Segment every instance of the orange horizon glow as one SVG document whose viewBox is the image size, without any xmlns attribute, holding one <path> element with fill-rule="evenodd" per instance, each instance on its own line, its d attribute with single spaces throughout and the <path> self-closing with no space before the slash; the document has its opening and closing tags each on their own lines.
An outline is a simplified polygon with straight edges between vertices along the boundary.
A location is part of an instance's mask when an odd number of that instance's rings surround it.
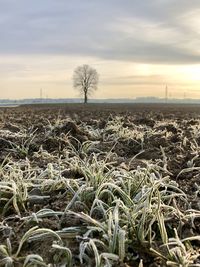
<svg viewBox="0 0 200 267">
<path fill-rule="evenodd" d="M 73 70 L 79 65 L 86 63 L 97 69 L 100 76 L 98 90 L 93 94 L 92 98 L 131 98 L 152 96 L 159 97 L 164 97 L 165 91 L 165 86 L 167 83 L 169 90 L 169 96 L 175 98 L 200 98 L 200 64 L 180 65 L 135 63 L 122 61 L 105 60 L 101 60 L 97 58 L 89 57 L 59 56 L 45 55 L 47 56 L 36 55 L 32 56 L 30 55 L 13 56 L 0 55 L 0 78 L 1 98 L 10 98 L 14 99 L 29 98 L 38 98 L 42 87 L 44 97 L 55 98 L 74 98 L 79 97 L 79 92 L 73 89 L 73 84 L 72 80 Z"/>
</svg>

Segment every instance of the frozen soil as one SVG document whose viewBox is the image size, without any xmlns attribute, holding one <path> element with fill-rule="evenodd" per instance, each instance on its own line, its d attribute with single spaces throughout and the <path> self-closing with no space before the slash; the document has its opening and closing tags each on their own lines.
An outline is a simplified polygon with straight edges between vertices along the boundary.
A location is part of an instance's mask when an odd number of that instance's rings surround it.
<svg viewBox="0 0 200 267">
<path fill-rule="evenodd" d="M 107 161 L 111 170 L 118 171 L 133 172 L 138 169 L 145 169 L 151 164 L 158 166 L 163 176 L 167 175 L 178 184 L 180 189 L 186 194 L 191 209 L 200 211 L 200 106 L 194 105 L 99 105 L 81 105 L 46 105 L 24 106 L 13 108 L 0 108 L 0 179 L 1 183 L 15 181 L 23 194 L 18 196 L 17 204 L 13 202 L 13 190 L 5 190 L 0 193 L 0 245 L 6 245 L 9 239 L 12 246 L 12 253 L 15 254 L 23 235 L 30 229 L 35 226 L 56 231 L 69 227 L 82 227 L 80 232 L 69 235 L 63 237 L 64 243 L 70 249 L 73 256 L 73 266 L 88 266 L 79 262 L 79 247 L 84 229 L 89 225 L 83 219 L 71 213 L 63 215 L 42 217 L 38 220 L 33 215 L 43 209 L 47 209 L 63 213 L 73 197 L 73 192 L 69 190 L 68 183 L 73 184 L 76 189 L 76 182 L 87 180 L 86 173 L 73 161 L 77 156 L 76 151 L 80 160 L 92 165 L 94 154 L 99 161 Z M 52 247 L 53 238 L 49 237 L 38 241 L 25 242 L 20 252 L 20 257 L 15 257 L 13 266 L 22 266 L 22 262 L 27 255 L 32 254 L 40 255 L 46 264 L 55 264 L 53 266 L 62 266 L 61 263 L 56 263 L 55 254 L 56 249 Z M 133 256 L 125 257 L 124 262 L 113 263 L 113 266 L 137 266 L 142 258 L 144 266 L 165 266 L 144 246 L 138 247 L 138 243 L 127 245 L 127 252 Z M 200 235 L 200 218 L 195 218 L 192 225 L 185 223 L 182 228 L 182 237 L 195 236 Z M 80 202 L 75 205 L 70 206 L 70 210 L 78 213 L 83 212 L 87 214 L 91 205 L 87 199 L 83 206 Z M 195 241 L 193 245 L 198 250 L 200 241 Z M 98 213 L 93 215 L 96 220 L 101 217 Z M 176 226 L 177 222 L 172 220 L 170 226 Z M 184 203 L 179 203 L 180 207 L 184 210 Z M 90 264 L 95 266 L 95 261 L 91 260 Z M 195 263 L 199 264 L 200 260 L 198 258 Z"/>
</svg>

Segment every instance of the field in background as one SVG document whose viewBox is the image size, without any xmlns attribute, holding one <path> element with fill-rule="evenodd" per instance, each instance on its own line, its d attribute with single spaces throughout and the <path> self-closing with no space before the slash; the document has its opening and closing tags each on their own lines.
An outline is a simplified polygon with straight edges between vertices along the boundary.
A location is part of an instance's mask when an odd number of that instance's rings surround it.
<svg viewBox="0 0 200 267">
<path fill-rule="evenodd" d="M 153 266 L 181 266 L 185 267 L 200 266 L 200 134 L 200 106 L 192 105 L 92 104 L 86 105 L 76 104 L 56 105 L 33 105 L 14 108 L 0 108 L 0 266 L 47 266 L 51 267 L 76 266 Z"/>
</svg>

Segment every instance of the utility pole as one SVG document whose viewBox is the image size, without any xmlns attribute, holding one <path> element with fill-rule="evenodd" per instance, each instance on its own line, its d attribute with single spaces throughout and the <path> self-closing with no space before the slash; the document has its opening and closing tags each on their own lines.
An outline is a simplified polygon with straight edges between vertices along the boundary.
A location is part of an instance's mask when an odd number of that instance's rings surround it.
<svg viewBox="0 0 200 267">
<path fill-rule="evenodd" d="M 168 86 L 166 84 L 165 91 L 165 101 L 167 104 L 168 100 Z"/>
<path fill-rule="evenodd" d="M 40 92 L 40 99 L 44 98 L 43 97 L 43 92 L 41 87 Z"/>
</svg>

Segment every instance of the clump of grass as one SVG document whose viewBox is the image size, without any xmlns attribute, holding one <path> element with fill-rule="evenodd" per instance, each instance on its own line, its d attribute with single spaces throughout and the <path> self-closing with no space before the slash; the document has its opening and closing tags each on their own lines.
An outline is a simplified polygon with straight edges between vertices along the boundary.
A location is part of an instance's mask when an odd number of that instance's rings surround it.
<svg viewBox="0 0 200 267">
<path fill-rule="evenodd" d="M 13 134 L 20 142 L 12 142 L 7 140 L 10 146 L 10 153 L 0 167 L 0 198 L 2 222 L 0 229 L 0 238 L 6 226 L 10 232 L 15 233 L 9 223 L 12 217 L 18 220 L 18 226 L 22 233 L 17 240 L 10 234 L 8 238 L 2 237 L 3 242 L 0 246 L 0 266 L 14 266 L 19 263 L 23 266 L 72 266 L 79 265 L 100 267 L 105 266 L 115 266 L 125 263 L 140 267 L 145 266 L 145 257 L 159 258 L 161 266 L 181 266 L 186 267 L 199 266 L 199 253 L 197 244 L 200 238 L 195 232 L 195 220 L 200 217 L 199 211 L 192 208 L 186 194 L 179 188 L 178 183 L 172 180 L 173 173 L 169 168 L 169 161 L 166 148 L 159 147 L 160 158 L 154 161 L 146 162 L 146 167 L 140 167 L 130 170 L 117 165 L 112 159 L 117 157 L 117 144 L 122 140 L 128 143 L 131 140 L 140 145 L 141 152 L 128 161 L 133 162 L 137 157 L 142 155 L 146 140 L 150 140 L 155 137 L 160 126 L 159 134 L 164 136 L 167 141 L 173 135 L 164 129 L 166 122 L 160 122 L 151 127 L 132 124 L 131 128 L 124 125 L 124 118 L 119 116 L 109 118 L 103 130 L 85 123 L 80 124 L 80 128 L 87 132 L 91 139 L 84 143 L 69 134 L 55 135 L 55 129 L 63 124 L 63 119 L 60 112 L 53 121 L 47 118 L 45 128 L 44 136 L 51 136 L 65 142 L 65 147 L 59 147 L 52 154 L 42 148 L 42 144 L 39 150 L 30 155 L 30 147 L 37 136 L 35 131 L 23 131 Z M 191 155 L 185 166 L 176 177 L 178 179 L 194 171 L 199 171 L 198 160 L 199 147 L 195 139 L 199 137 L 197 128 L 193 127 L 193 140 L 183 139 L 179 145 L 183 152 L 190 142 Z M 43 255 L 26 253 L 24 249 L 26 243 L 31 247 L 34 242 L 52 242 L 51 251 L 53 255 L 51 263 L 45 262 Z M 30 200 L 35 198 L 48 201 L 41 202 L 30 210 Z M 113 147 L 106 152 L 99 149 L 101 142 L 108 143 Z M 199 196 L 199 186 L 196 182 L 193 199 L 198 202 Z M 62 197 L 62 201 L 57 196 L 58 206 L 52 202 L 51 196 L 57 194 Z M 170 120 L 167 123 L 173 126 L 175 130 L 179 129 L 179 124 Z M 12 132 L 4 132 L 4 140 L 12 138 Z M 50 221 L 56 222 L 57 228 L 52 231 Z M 187 224 L 190 233 L 185 237 L 184 228 Z M 49 227 L 39 227 L 45 223 L 49 223 Z M 13 154 L 21 159 L 16 161 L 12 156 Z M 60 205 L 63 200 L 66 205 Z M 10 214 L 14 216 L 6 218 Z M 40 166 L 36 166 L 39 161 Z"/>
</svg>

